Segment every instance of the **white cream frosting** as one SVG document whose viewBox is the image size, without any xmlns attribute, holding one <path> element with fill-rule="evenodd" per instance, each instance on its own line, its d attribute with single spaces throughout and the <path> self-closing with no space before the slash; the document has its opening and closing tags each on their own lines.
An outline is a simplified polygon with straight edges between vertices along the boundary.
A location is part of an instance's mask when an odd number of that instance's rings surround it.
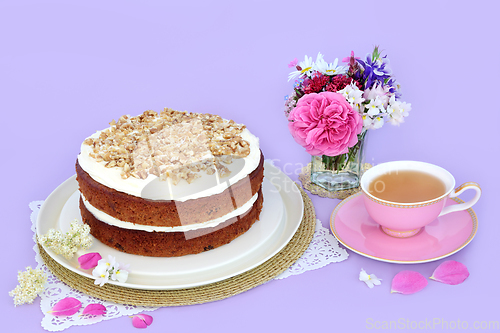
<svg viewBox="0 0 500 333">
<path fill-rule="evenodd" d="M 83 170 L 87 172 L 94 180 L 110 188 L 138 197 L 154 200 L 170 200 L 183 201 L 205 197 L 221 193 L 230 186 L 243 179 L 256 169 L 260 161 L 260 156 L 259 139 L 246 128 L 239 135 L 250 144 L 250 152 L 248 156 L 243 158 L 234 158 L 232 164 L 224 165 L 232 172 L 228 177 L 220 179 L 216 173 L 210 176 L 200 172 L 201 177 L 196 179 L 190 184 L 183 180 L 178 185 L 173 185 L 169 178 L 165 181 L 160 181 L 158 177 L 150 174 L 145 180 L 132 177 L 125 179 L 121 178 L 121 168 L 105 168 L 105 162 L 98 162 L 89 155 L 92 151 L 92 147 L 84 143 L 82 143 L 78 161 Z M 101 131 L 98 131 L 89 138 L 97 138 Z"/>
<path fill-rule="evenodd" d="M 244 214 L 250 210 L 258 197 L 258 192 L 246 203 L 229 213 L 219 218 L 211 220 L 206 222 L 182 226 L 170 227 L 147 226 L 119 220 L 101 211 L 90 204 L 82 194 L 82 198 L 85 206 L 90 213 L 99 220 L 107 224 L 125 229 L 134 230 L 138 230 L 150 232 L 186 232 L 188 231 L 214 227 L 234 217 Z"/>
</svg>

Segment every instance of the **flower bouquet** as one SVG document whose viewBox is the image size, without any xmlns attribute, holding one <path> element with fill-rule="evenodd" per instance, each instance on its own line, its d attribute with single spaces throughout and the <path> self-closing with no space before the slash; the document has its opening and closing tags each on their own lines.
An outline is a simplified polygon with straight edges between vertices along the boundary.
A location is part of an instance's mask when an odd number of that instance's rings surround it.
<svg viewBox="0 0 500 333">
<path fill-rule="evenodd" d="M 351 52 L 351 56 L 343 59 L 345 66 L 340 65 L 337 58 L 332 64 L 325 61 L 322 54 L 318 53 L 316 61 L 306 55 L 304 61 L 298 62 L 297 58 L 288 65 L 296 70 L 289 74 L 289 81 L 295 79 L 294 91 L 285 98 L 285 115 L 287 116 L 289 129 L 295 141 L 304 147 L 308 153 L 312 155 L 311 179 L 313 183 L 331 191 L 342 190 L 358 187 L 363 163 L 363 146 L 367 130 L 381 128 L 386 121 L 398 126 L 409 115 L 411 104 L 400 101 L 399 86 L 389 71 L 387 55 L 383 57 L 377 47 L 362 60 Z"/>
</svg>

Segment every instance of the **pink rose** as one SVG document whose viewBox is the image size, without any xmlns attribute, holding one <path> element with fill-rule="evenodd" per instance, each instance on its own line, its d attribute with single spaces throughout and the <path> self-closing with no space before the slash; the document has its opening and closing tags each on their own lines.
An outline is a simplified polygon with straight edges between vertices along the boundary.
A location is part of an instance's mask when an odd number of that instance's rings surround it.
<svg viewBox="0 0 500 333">
<path fill-rule="evenodd" d="M 322 92 L 318 94 L 314 93 L 306 94 L 298 100 L 296 107 L 292 110 L 289 116 L 289 129 L 296 142 L 303 146 L 310 155 L 319 155 L 336 156 L 342 154 L 347 153 L 349 148 L 355 145 L 358 140 L 357 136 L 362 130 L 363 121 L 359 113 L 355 111 L 341 94 L 333 92 Z"/>
</svg>

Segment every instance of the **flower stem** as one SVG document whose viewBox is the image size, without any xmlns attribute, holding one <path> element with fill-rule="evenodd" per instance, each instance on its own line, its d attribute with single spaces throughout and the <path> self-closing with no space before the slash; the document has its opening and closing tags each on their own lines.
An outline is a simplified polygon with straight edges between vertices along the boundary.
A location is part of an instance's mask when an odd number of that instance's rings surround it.
<svg viewBox="0 0 500 333">
<path fill-rule="evenodd" d="M 322 155 L 322 162 L 326 170 L 337 172 L 342 170 L 346 168 L 349 163 L 354 161 L 362 143 L 364 140 L 367 131 L 363 131 L 362 133 L 358 135 L 358 142 L 354 146 L 349 148 L 348 152 L 344 154 L 333 156 Z"/>
</svg>

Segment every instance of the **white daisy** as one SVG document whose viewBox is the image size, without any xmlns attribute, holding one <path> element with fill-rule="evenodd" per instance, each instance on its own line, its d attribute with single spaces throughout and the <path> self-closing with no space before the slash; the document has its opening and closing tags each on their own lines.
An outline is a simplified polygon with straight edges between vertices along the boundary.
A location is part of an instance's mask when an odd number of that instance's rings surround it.
<svg viewBox="0 0 500 333">
<path fill-rule="evenodd" d="M 328 63 L 324 60 L 323 55 L 319 52 L 317 56 L 316 60 L 313 64 L 313 70 L 319 72 L 323 74 L 326 74 L 326 70 L 328 66 Z"/>
<path fill-rule="evenodd" d="M 314 66 L 314 62 L 312 61 L 312 57 L 308 57 L 306 54 L 305 57 L 304 61 L 302 61 L 297 65 L 302 69 L 294 71 L 289 74 L 289 78 L 288 81 L 297 77 L 303 74 L 304 74 L 310 77 Z"/>
<path fill-rule="evenodd" d="M 335 59 L 333 63 L 328 63 L 324 60 L 322 55 L 318 54 L 318 58 L 316 62 L 315 61 L 315 65 L 314 69 L 319 72 L 323 74 L 333 76 L 331 75 L 336 75 L 343 74 L 347 72 L 347 68 L 343 66 L 338 66 L 338 58 Z"/>
<path fill-rule="evenodd" d="M 335 75 L 344 74 L 346 73 L 348 68 L 344 66 L 338 66 L 338 59 L 337 57 L 333 63 L 329 63 L 327 68 L 326 70 L 326 74 L 329 75 Z"/>
</svg>

